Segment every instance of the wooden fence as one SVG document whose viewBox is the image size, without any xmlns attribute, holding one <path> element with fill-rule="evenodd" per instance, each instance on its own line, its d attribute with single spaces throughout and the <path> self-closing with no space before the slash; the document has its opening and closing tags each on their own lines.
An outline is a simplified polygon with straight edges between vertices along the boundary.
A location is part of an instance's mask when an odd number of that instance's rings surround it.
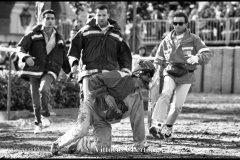
<svg viewBox="0 0 240 160">
<path fill-rule="evenodd" d="M 201 93 L 199 92 L 208 93 L 240 93 L 240 47 L 210 47 L 210 48 L 214 53 L 214 55 L 208 64 L 202 66 L 198 66 L 198 70 L 195 73 L 197 81 L 196 82 L 191 88 L 191 92 Z"/>
</svg>

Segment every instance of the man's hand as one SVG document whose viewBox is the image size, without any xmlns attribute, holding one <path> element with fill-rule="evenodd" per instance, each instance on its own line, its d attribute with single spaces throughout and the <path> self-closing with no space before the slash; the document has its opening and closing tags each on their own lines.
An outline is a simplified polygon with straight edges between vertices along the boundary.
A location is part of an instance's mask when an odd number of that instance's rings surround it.
<svg viewBox="0 0 240 160">
<path fill-rule="evenodd" d="M 190 58 L 187 59 L 187 63 L 191 64 L 195 64 L 198 63 L 199 59 L 199 57 L 195 55 L 196 56 L 192 55 L 188 57 Z"/>
<path fill-rule="evenodd" d="M 115 101 L 114 97 L 113 97 L 110 95 L 106 95 L 105 98 L 105 100 L 108 106 L 113 109 L 117 111 L 117 113 L 121 113 L 120 114 L 122 113 L 120 109 L 119 110 Z"/>
<path fill-rule="evenodd" d="M 34 66 L 35 62 L 34 61 L 35 57 L 31 57 L 31 56 L 26 59 L 26 64 L 29 66 Z"/>
</svg>

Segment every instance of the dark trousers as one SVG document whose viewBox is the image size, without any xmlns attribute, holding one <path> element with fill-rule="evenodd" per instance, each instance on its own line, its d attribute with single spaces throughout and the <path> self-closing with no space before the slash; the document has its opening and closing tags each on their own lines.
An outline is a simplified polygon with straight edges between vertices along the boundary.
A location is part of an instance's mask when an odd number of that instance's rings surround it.
<svg viewBox="0 0 240 160">
<path fill-rule="evenodd" d="M 49 74 L 45 74 L 42 78 L 30 78 L 30 88 L 32 101 L 33 105 L 35 120 L 35 124 L 38 125 L 38 123 L 41 123 L 41 115 L 46 116 L 44 117 L 49 117 L 50 115 L 48 108 L 50 93 L 50 89 L 51 85 L 54 80 L 53 76 Z"/>
</svg>

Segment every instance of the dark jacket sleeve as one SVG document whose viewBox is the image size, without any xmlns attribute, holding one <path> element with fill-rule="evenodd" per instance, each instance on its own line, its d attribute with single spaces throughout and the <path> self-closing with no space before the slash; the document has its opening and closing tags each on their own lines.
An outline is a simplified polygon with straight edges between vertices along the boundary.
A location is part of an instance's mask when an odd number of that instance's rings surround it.
<svg viewBox="0 0 240 160">
<path fill-rule="evenodd" d="M 67 74 L 71 72 L 71 68 L 68 57 L 67 56 L 67 49 L 65 46 L 65 54 L 63 56 L 63 66 L 62 67 L 63 71 Z"/>
<path fill-rule="evenodd" d="M 83 48 L 83 43 L 84 43 L 82 31 L 80 30 L 73 38 L 71 42 L 70 47 L 68 53 L 69 62 L 71 67 L 73 66 L 73 62 L 74 63 L 78 64 L 79 62 L 79 60 L 81 56 L 81 51 Z"/>
<path fill-rule="evenodd" d="M 31 55 L 28 54 L 32 41 L 31 37 L 32 33 L 32 32 L 29 33 L 23 36 L 17 45 L 17 54 L 19 58 L 19 61 L 24 62 L 25 62 L 25 59 Z"/>
<path fill-rule="evenodd" d="M 120 49 L 118 53 L 118 61 L 120 68 L 120 69 L 125 68 L 129 69 L 131 72 L 132 68 L 132 57 L 131 52 L 129 46 L 125 43 L 127 42 L 122 41 L 120 47 Z"/>
</svg>

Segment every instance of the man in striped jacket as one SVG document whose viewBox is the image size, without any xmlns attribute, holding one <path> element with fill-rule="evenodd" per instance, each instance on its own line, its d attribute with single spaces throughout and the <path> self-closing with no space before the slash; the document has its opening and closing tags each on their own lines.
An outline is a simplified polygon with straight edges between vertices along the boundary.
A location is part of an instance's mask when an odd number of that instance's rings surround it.
<svg viewBox="0 0 240 160">
<path fill-rule="evenodd" d="M 78 64 L 82 61 L 83 66 L 81 66 L 80 72 L 78 76 L 78 82 L 82 83 L 84 98 L 87 98 L 89 92 L 88 85 L 88 77 L 93 74 L 111 71 L 112 70 L 120 70 L 131 74 L 132 61 L 132 57 L 131 52 L 128 46 L 124 41 L 118 25 L 115 21 L 109 18 L 108 10 L 107 6 L 103 5 L 96 6 L 96 13 L 95 18 L 93 18 L 83 27 L 77 33 L 72 40 L 68 54 L 70 64 L 72 68 L 71 70 L 74 75 L 78 72 Z"/>
</svg>

